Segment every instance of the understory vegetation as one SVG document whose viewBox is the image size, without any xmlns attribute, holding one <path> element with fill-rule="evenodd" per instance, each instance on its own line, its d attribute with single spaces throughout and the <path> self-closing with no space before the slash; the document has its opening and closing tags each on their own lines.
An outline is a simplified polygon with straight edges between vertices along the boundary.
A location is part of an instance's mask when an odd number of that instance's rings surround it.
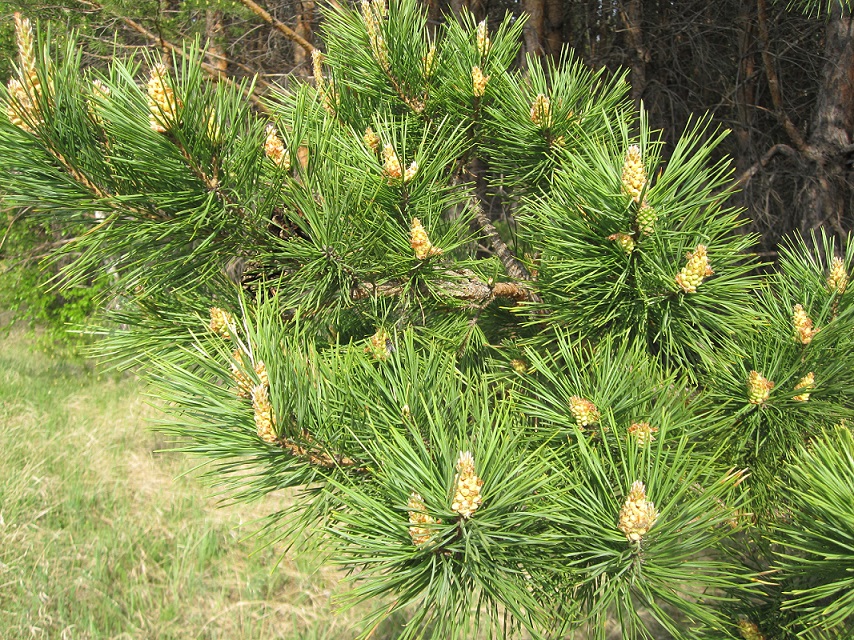
<svg viewBox="0 0 854 640">
<path fill-rule="evenodd" d="M 122 638 L 167 640 L 268 638 L 328 640 L 353 637 L 363 629 L 357 612 L 337 613 L 330 597 L 340 591 L 338 573 L 317 553 L 285 554 L 285 546 L 254 537 L 266 515 L 291 503 L 290 495 L 270 496 L 252 505 L 224 506 L 194 478 L 191 459 L 160 451 L 166 443 L 149 429 L 158 412 L 133 376 L 101 373 L 79 359 L 46 355 L 35 348 L 38 344 L 15 330 L 0 342 L 0 635 L 5 640 L 31 638 L 87 640 Z M 381 628 L 375 638 L 395 637 Z"/>
</svg>

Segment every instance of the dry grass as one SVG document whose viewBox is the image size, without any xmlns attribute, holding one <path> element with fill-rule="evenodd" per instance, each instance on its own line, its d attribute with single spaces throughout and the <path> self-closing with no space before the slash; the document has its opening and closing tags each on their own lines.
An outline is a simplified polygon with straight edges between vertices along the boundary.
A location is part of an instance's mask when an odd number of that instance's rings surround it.
<svg viewBox="0 0 854 640">
<path fill-rule="evenodd" d="M 352 638 L 360 633 L 359 612 L 336 613 L 332 598 L 339 588 L 339 576 L 314 554 L 286 555 L 276 544 L 259 550 L 260 540 L 251 537 L 258 518 L 285 505 L 287 496 L 272 496 L 257 504 L 219 508 L 194 478 L 181 476 L 194 462 L 184 456 L 158 453 L 163 444 L 144 424 L 156 411 L 145 404 L 134 379 L 99 376 L 89 365 L 36 353 L 22 336 L 13 334 L 0 343 L 0 639 L 25 638 L 211 638 Z M 392 624 L 374 637 L 393 637 Z"/>
</svg>

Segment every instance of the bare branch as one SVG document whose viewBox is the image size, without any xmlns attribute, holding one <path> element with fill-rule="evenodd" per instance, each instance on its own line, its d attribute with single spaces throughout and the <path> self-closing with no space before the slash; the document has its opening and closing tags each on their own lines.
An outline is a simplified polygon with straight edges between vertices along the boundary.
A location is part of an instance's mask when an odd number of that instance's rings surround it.
<svg viewBox="0 0 854 640">
<path fill-rule="evenodd" d="M 785 144 L 780 143 L 772 146 L 759 160 L 741 174 L 737 179 L 732 187 L 733 189 L 745 186 L 760 170 L 765 168 L 776 155 L 783 154 L 792 157 L 797 157 L 797 151 L 793 148 Z"/>
<path fill-rule="evenodd" d="M 241 3 L 287 38 L 304 49 L 310 54 L 315 50 L 315 47 L 292 29 L 274 17 L 262 7 L 252 0 L 240 0 Z"/>
<path fill-rule="evenodd" d="M 228 65 L 234 66 L 242 70 L 251 76 L 255 77 L 255 83 L 265 89 L 272 87 L 272 83 L 265 80 L 260 76 L 260 72 L 242 63 L 240 63 L 220 53 L 215 52 L 208 49 L 206 55 L 215 59 L 220 60 Z M 222 79 L 222 74 L 220 71 L 220 77 L 217 79 Z"/>
<path fill-rule="evenodd" d="M 478 203 L 476 203 L 477 219 L 478 224 L 481 230 L 489 241 L 510 277 L 520 280 L 531 280 L 530 274 L 524 266 L 516 257 L 503 241 L 489 218 Z"/>
<path fill-rule="evenodd" d="M 449 298 L 471 302 L 473 307 L 488 303 L 497 298 L 505 298 L 517 301 L 535 301 L 536 295 L 524 284 L 512 282 L 486 282 L 481 279 L 473 272 L 467 269 L 456 271 L 448 271 L 445 275 L 449 278 L 437 284 L 439 292 Z M 354 301 L 364 299 L 372 296 L 387 297 L 402 295 L 405 289 L 405 284 L 400 282 L 390 282 L 377 285 L 366 283 L 360 283 L 351 292 L 351 297 Z"/>
<path fill-rule="evenodd" d="M 25 207 L 20 210 L 17 215 L 12 218 L 0 243 L 0 254 L 4 246 L 15 223 L 30 211 L 30 207 Z"/>
<path fill-rule="evenodd" d="M 761 53 L 770 92 L 776 115 L 778 119 L 796 148 L 800 151 L 806 153 L 808 152 L 808 146 L 801 133 L 785 112 L 779 79 L 770 49 L 770 40 L 768 26 L 767 7 L 766 0 L 757 0 L 758 31 L 761 44 Z"/>
<path fill-rule="evenodd" d="M 269 110 L 264 104 L 254 93 L 250 87 L 243 87 L 229 77 L 223 75 L 218 68 L 202 61 L 201 66 L 203 70 L 217 81 L 221 81 L 241 91 L 247 99 L 251 101 L 259 111 L 269 115 Z M 128 26 L 150 40 L 160 43 L 162 47 L 184 58 L 185 54 L 182 48 L 162 38 L 137 22 L 124 16 L 114 14 Z M 98 4 L 87 0 L 77 0 L 83 4 L 105 12 L 105 8 Z M 265 87 L 272 86 L 268 82 L 256 77 L 256 82 Z"/>
</svg>

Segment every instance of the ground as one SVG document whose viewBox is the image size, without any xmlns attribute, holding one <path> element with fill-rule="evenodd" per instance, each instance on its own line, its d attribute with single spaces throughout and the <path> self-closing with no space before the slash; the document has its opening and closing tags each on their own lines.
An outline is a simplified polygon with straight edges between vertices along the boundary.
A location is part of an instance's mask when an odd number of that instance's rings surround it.
<svg viewBox="0 0 854 640">
<path fill-rule="evenodd" d="M 255 536 L 259 518 L 284 506 L 291 497 L 275 494 L 256 504 L 220 506 L 212 489 L 201 484 L 192 470 L 199 461 L 182 454 L 160 452 L 169 444 L 146 425 L 159 413 L 133 376 L 101 373 L 89 362 L 36 351 L 34 342 L 18 332 L 0 340 L 0 638 L 129 639 L 353 638 L 360 632 L 359 611 L 336 613 L 332 598 L 342 577 L 314 553 L 286 554 L 282 544 L 267 546 Z"/>
</svg>

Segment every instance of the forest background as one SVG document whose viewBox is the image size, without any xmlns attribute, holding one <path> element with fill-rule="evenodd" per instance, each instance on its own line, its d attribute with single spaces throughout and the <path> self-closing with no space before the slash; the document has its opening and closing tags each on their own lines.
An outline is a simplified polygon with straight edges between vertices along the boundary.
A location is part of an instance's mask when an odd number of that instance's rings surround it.
<svg viewBox="0 0 854 640">
<path fill-rule="evenodd" d="M 738 185 L 730 204 L 744 207 L 751 224 L 742 230 L 762 235 L 761 253 L 773 259 L 778 241 L 793 230 L 807 231 L 823 226 L 841 238 L 854 222 L 854 183 L 851 178 L 854 143 L 854 29 L 850 14 L 837 3 L 830 3 L 830 11 L 820 19 L 787 9 L 785 3 L 768 0 L 677 0 L 426 0 L 431 22 L 437 26 L 445 15 L 466 9 L 496 25 L 507 11 L 516 16 L 528 13 L 519 65 L 527 53 L 556 57 L 568 46 L 592 69 L 630 69 L 631 96 L 648 110 L 651 128 L 663 131 L 664 157 L 691 118 L 709 112 L 715 123 L 733 132 L 716 152 L 733 157 Z M 323 46 L 315 32 L 321 12 L 316 0 L 108 0 L 102 3 L 74 0 L 62 2 L 0 2 L 0 14 L 10 18 L 0 23 L 0 81 L 7 82 L 15 53 L 12 13 L 18 10 L 52 24 L 58 34 L 74 29 L 81 30 L 88 64 L 102 66 L 114 53 L 154 46 L 175 53 L 184 39 L 199 37 L 208 43 L 207 71 L 213 75 L 234 78 L 257 75 L 256 94 L 263 94 L 273 82 L 287 86 L 290 75 L 311 75 L 310 49 Z"/>
<path fill-rule="evenodd" d="M 841 239 L 854 227 L 854 138 L 854 21 L 840 3 L 830 2 L 822 17 L 802 13 L 773 0 L 536 0 L 426 0 L 431 24 L 437 27 L 446 15 L 467 11 L 496 25 L 506 13 L 528 17 L 517 63 L 523 66 L 526 54 L 557 58 L 567 46 L 592 70 L 604 68 L 612 75 L 628 68 L 632 100 L 645 106 L 651 127 L 662 131 L 664 160 L 690 119 L 709 112 L 713 123 L 733 132 L 715 150 L 715 155 L 732 157 L 736 186 L 727 204 L 744 208 L 748 222 L 739 232 L 759 234 L 758 255 L 774 262 L 779 241 L 793 231 L 808 232 L 822 227 Z M 84 47 L 84 64 L 103 68 L 112 56 L 152 47 L 179 56 L 182 41 L 198 37 L 207 47 L 206 72 L 228 83 L 253 76 L 255 105 L 274 83 L 287 86 L 290 78 L 311 76 L 311 49 L 323 46 L 317 31 L 321 11 L 317 0 L 138 0 L 39 2 L 2 0 L 0 8 L 0 64 L 0 82 L 7 83 L 15 53 L 13 11 L 50 23 L 57 37 L 79 29 Z M 84 285 L 58 292 L 44 284 L 63 264 L 40 262 L 70 240 L 69 231 L 18 223 L 22 212 L 6 211 L 6 232 L 0 240 L 3 280 L 0 284 L 0 307 L 13 311 L 13 317 L 48 327 L 49 341 L 74 343 L 65 326 L 83 323 L 93 312 L 110 275 L 102 273 Z"/>
<path fill-rule="evenodd" d="M 714 122 L 733 132 L 716 151 L 733 159 L 738 187 L 729 204 L 744 207 L 750 223 L 741 232 L 761 235 L 760 256 L 774 260 L 778 241 L 793 230 L 807 231 L 823 227 L 842 238 L 854 225 L 854 143 L 849 134 L 854 128 L 854 25 L 849 14 L 835 2 L 823 19 L 789 10 L 783 2 L 730 0 L 712 3 L 699 0 L 426 0 L 432 24 L 438 25 L 445 15 L 467 10 L 496 24 L 508 12 L 516 16 L 528 13 L 519 65 L 527 53 L 556 57 L 568 46 L 592 69 L 630 70 L 631 97 L 648 110 L 650 126 L 663 132 L 663 141 L 673 143 L 691 118 L 709 112 Z M 15 53 L 13 11 L 51 22 L 57 35 L 79 28 L 88 64 L 101 67 L 115 54 L 153 46 L 175 54 L 182 40 L 198 37 L 208 44 L 207 72 L 220 78 L 256 77 L 255 94 L 263 94 L 274 82 L 287 87 L 289 77 L 311 75 L 310 50 L 321 45 L 315 31 L 321 14 L 316 0 L 142 0 L 70 1 L 60 2 L 0 1 L 0 53 L 0 82 L 7 83 Z M 43 298 L 38 269 L 19 269 L 0 294 L 6 308 L 25 310 L 29 317 L 54 326 L 82 320 L 91 312 L 98 285 Z M 9 230 L 0 251 L 17 256 L 11 266 L 33 266 L 66 239 L 46 229 Z"/>
<path fill-rule="evenodd" d="M 709 112 L 714 123 L 732 132 L 715 152 L 733 158 L 736 186 L 728 204 L 744 208 L 747 221 L 739 232 L 760 234 L 759 257 L 774 261 L 779 240 L 793 231 L 807 232 L 822 227 L 841 238 L 854 227 L 854 138 L 854 26 L 850 13 L 833 1 L 822 18 L 796 11 L 772 0 L 530 0 L 426 0 L 432 25 L 438 26 L 445 16 L 466 10 L 497 25 L 506 12 L 529 15 L 517 64 L 523 65 L 527 54 L 556 57 L 567 46 L 591 69 L 628 70 L 632 99 L 645 105 L 651 127 L 662 131 L 664 160 L 690 119 Z M 317 0 L 130 0 L 42 2 L 0 0 L 0 27 L 0 82 L 7 83 L 15 53 L 13 11 L 50 23 L 59 38 L 75 29 L 81 32 L 85 63 L 102 68 L 114 54 L 124 55 L 141 48 L 159 48 L 171 55 L 180 54 L 181 41 L 198 37 L 208 46 L 206 72 L 227 82 L 255 76 L 254 96 L 262 95 L 275 83 L 286 86 L 291 76 L 311 76 L 311 49 L 322 45 L 316 32 L 321 15 Z M 69 239 L 68 231 L 18 223 L 21 211 L 5 211 L 6 230 L 0 242 L 1 273 L 8 274 L 0 284 L 0 307 L 13 311 L 12 321 L 23 319 L 47 327 L 50 342 L 76 343 L 65 326 L 82 323 L 96 310 L 108 273 L 61 293 L 44 284 L 63 264 L 41 262 Z"/>
</svg>

